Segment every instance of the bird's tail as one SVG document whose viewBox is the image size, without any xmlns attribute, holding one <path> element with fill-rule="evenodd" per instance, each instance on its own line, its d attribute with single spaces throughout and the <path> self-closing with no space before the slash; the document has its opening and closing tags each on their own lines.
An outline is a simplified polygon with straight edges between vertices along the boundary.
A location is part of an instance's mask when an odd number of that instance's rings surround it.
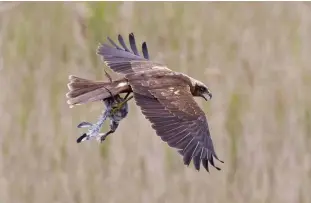
<svg viewBox="0 0 311 203">
<path fill-rule="evenodd" d="M 129 87 L 126 80 L 108 81 L 110 82 L 98 81 L 94 81 L 82 78 L 75 76 L 71 75 L 69 76 L 69 80 L 68 87 L 69 91 L 66 95 L 67 99 L 68 98 L 67 102 L 72 108 L 75 104 L 76 105 L 102 100 L 115 95 L 125 92 Z"/>
</svg>

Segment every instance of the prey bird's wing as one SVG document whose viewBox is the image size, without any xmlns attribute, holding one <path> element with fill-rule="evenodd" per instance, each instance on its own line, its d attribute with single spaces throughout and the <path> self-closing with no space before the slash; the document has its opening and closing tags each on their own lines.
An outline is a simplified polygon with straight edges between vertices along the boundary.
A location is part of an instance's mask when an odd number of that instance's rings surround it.
<svg viewBox="0 0 311 203">
<path fill-rule="evenodd" d="M 127 47 L 122 36 L 119 34 L 118 39 L 120 46 L 115 43 L 111 38 L 107 38 L 111 45 L 105 43 L 98 46 L 97 50 L 97 54 L 101 56 L 103 60 L 106 64 L 109 67 L 115 72 L 126 75 L 129 74 L 135 74 L 140 72 L 151 71 L 156 71 L 160 70 L 171 71 L 165 66 L 161 64 L 149 61 L 149 55 L 147 45 L 145 42 L 142 45 L 142 51 L 143 55 L 141 56 L 138 51 L 133 33 L 129 34 L 129 41 L 131 50 Z"/>
<path fill-rule="evenodd" d="M 208 165 L 209 163 L 217 169 L 220 170 L 214 163 L 214 158 L 222 162 L 216 155 L 210 133 L 209 128 L 205 114 L 195 101 L 190 91 L 189 86 L 177 77 L 163 77 L 158 79 L 153 78 L 138 80 L 134 80 L 131 84 L 136 102 L 141 109 L 145 117 L 150 121 L 158 136 L 170 146 L 170 147 L 177 148 L 179 153 L 183 156 L 184 165 L 189 165 L 192 159 L 196 169 L 200 170 L 201 163 L 208 172 Z"/>
</svg>

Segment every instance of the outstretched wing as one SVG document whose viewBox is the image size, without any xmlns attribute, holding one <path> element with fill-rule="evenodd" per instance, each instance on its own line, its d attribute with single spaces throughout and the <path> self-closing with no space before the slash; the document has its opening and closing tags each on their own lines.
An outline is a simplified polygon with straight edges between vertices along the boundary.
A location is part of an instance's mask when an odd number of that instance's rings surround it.
<svg viewBox="0 0 311 203">
<path fill-rule="evenodd" d="M 189 165 L 192 159 L 196 169 L 200 171 L 200 162 L 203 166 L 208 172 L 208 162 L 217 169 L 220 170 L 214 163 L 214 158 L 220 161 L 215 152 L 209 130 L 209 127 L 204 113 L 194 100 L 190 91 L 189 86 L 177 77 L 171 77 L 169 78 L 163 77 L 158 79 L 151 78 L 139 80 L 133 80 L 131 84 L 136 102 L 141 109 L 146 118 L 150 121 L 158 136 L 170 146 L 178 149 L 178 151 L 183 157 L 184 164 Z"/>
<path fill-rule="evenodd" d="M 183 75 L 177 75 L 165 66 L 161 64 L 150 61 L 146 43 L 143 44 L 142 48 L 143 56 L 139 55 L 135 42 L 134 35 L 130 34 L 129 39 L 132 52 L 125 44 L 123 38 L 119 35 L 118 39 L 121 47 L 108 38 L 113 47 L 106 44 L 101 44 L 98 48 L 97 52 L 103 59 L 107 66 L 114 71 L 125 75 L 131 85 L 137 105 L 141 108 L 142 112 L 148 120 L 152 123 L 152 127 L 156 130 L 157 135 L 170 146 L 178 149 L 179 153 L 183 156 L 184 164 L 189 165 L 192 159 L 196 169 L 199 170 L 201 163 L 208 172 L 208 163 L 219 169 L 214 163 L 214 158 L 219 160 L 214 150 L 213 143 L 211 139 L 209 129 L 205 115 L 193 98 L 188 85 Z"/>
<path fill-rule="evenodd" d="M 118 40 L 121 46 L 119 46 L 112 40 L 108 36 L 108 39 L 112 46 L 104 43 L 99 45 L 97 49 L 97 54 L 101 56 L 108 67 L 109 67 L 115 72 L 127 75 L 127 74 L 143 72 L 148 70 L 152 71 L 153 70 L 166 70 L 171 71 L 165 66 L 161 64 L 149 61 L 149 55 L 147 45 L 145 41 L 142 45 L 142 50 L 143 56 L 139 55 L 138 49 L 137 49 L 134 35 L 132 32 L 129 36 L 129 39 L 131 50 L 127 47 L 121 35 L 118 35 Z"/>
</svg>

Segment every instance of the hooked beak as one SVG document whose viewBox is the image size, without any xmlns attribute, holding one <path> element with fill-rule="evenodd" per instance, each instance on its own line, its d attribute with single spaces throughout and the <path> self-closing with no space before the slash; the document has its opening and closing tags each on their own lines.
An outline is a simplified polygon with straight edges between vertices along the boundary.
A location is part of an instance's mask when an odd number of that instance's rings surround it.
<svg viewBox="0 0 311 203">
<path fill-rule="evenodd" d="M 202 94 L 202 97 L 207 101 L 212 99 L 212 93 L 208 91 L 208 92 Z"/>
</svg>

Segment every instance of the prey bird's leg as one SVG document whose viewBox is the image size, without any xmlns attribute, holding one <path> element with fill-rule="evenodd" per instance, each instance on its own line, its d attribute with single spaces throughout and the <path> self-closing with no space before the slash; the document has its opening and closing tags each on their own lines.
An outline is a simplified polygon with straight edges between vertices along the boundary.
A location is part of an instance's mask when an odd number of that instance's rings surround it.
<svg viewBox="0 0 311 203">
<path fill-rule="evenodd" d="M 96 123 L 91 125 L 87 133 L 85 133 L 77 139 L 77 143 L 79 143 L 83 141 L 91 139 L 93 137 L 97 137 L 99 134 L 101 128 L 105 121 L 109 115 L 111 110 L 111 106 L 109 104 L 106 109 L 101 115 L 99 119 Z"/>
<path fill-rule="evenodd" d="M 119 122 L 111 120 L 110 125 L 110 130 L 106 133 L 102 135 L 99 139 L 100 139 L 100 142 L 103 142 L 109 134 L 110 134 L 114 133 L 119 125 Z"/>
</svg>

